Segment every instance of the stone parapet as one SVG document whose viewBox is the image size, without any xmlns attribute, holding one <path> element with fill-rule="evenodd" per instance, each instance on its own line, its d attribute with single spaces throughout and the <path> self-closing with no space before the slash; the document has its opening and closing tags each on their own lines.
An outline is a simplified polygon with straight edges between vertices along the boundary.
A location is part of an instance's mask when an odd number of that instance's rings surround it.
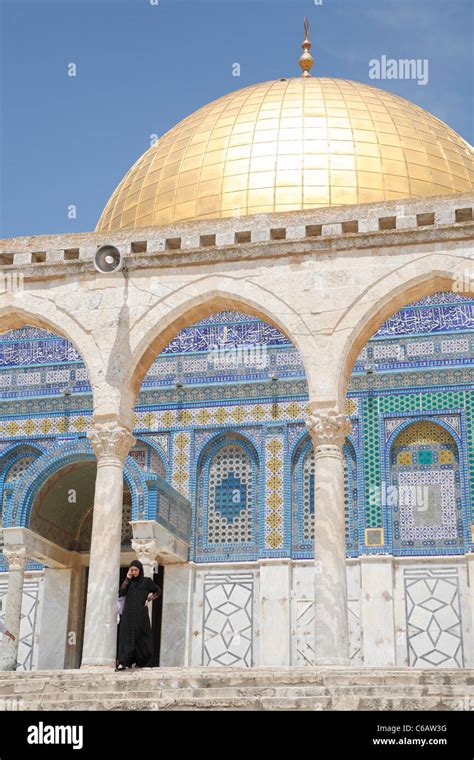
<svg viewBox="0 0 474 760">
<path fill-rule="evenodd" d="M 92 270 L 95 250 L 106 244 L 114 245 L 123 254 L 130 270 L 154 266 L 186 265 L 228 260 L 290 255 L 296 252 L 309 253 L 327 249 L 346 250 L 351 248 L 388 247 L 405 242 L 404 236 L 410 235 L 406 242 L 423 242 L 431 237 L 436 241 L 469 237 L 472 232 L 474 198 L 470 192 L 452 195 L 315 209 L 302 211 L 255 215 L 234 218 L 184 222 L 173 226 L 151 227 L 105 233 L 92 231 L 84 233 L 23 237 L 0 240 L 0 272 L 20 268 L 27 277 L 48 277 Z"/>
</svg>

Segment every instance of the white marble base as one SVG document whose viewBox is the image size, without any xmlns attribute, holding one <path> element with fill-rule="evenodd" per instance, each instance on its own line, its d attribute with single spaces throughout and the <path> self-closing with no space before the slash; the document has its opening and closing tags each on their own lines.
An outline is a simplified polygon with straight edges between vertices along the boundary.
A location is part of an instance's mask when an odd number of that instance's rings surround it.
<svg viewBox="0 0 474 760">
<path fill-rule="evenodd" d="M 395 665 L 395 641 L 394 618 L 393 589 L 394 584 L 393 573 L 393 561 L 391 557 L 363 557 L 360 562 L 361 574 L 361 586 L 360 607 L 361 625 L 363 632 L 363 662 L 366 667 L 391 667 Z"/>
<path fill-rule="evenodd" d="M 72 571 L 71 569 L 59 569 L 45 568 L 44 573 L 43 606 L 40 624 L 40 642 L 38 658 L 38 668 L 46 670 L 65 668 L 68 630 L 67 631 Z"/>
<path fill-rule="evenodd" d="M 177 667 L 186 665 L 186 650 L 190 602 L 189 595 L 192 570 L 189 565 L 174 564 L 164 566 L 163 597 L 162 620 L 160 655 L 160 665 L 164 667 Z"/>
<path fill-rule="evenodd" d="M 260 666 L 285 665 L 290 665 L 290 608 L 291 586 L 291 568 L 289 562 L 284 563 L 271 560 L 260 562 L 260 662 Z"/>
</svg>

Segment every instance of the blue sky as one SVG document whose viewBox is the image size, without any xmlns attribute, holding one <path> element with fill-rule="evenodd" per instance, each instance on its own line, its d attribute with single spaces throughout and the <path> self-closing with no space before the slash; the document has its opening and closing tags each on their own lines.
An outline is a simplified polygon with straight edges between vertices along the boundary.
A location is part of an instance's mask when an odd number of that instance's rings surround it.
<svg viewBox="0 0 474 760">
<path fill-rule="evenodd" d="M 300 74 L 297 62 L 301 49 L 304 14 L 309 17 L 315 60 L 313 75 L 343 77 L 380 86 L 425 107 L 473 143 L 473 0 L 323 0 L 320 6 L 313 0 L 157 0 L 96 0 L 60 0 L 56 2 L 1 0 L 1 44 L 2 49 L 0 233 L 1 237 L 92 230 L 110 194 L 128 169 L 149 146 L 151 133 L 161 134 L 202 105 L 230 91 L 258 81 Z M 429 83 L 424 86 L 405 80 L 370 81 L 369 60 L 382 57 L 429 59 Z M 68 77 L 68 63 L 77 65 L 77 77 Z M 232 76 L 232 65 L 237 62 L 241 67 L 241 77 Z M 68 219 L 69 205 L 76 205 L 77 219 Z"/>
</svg>

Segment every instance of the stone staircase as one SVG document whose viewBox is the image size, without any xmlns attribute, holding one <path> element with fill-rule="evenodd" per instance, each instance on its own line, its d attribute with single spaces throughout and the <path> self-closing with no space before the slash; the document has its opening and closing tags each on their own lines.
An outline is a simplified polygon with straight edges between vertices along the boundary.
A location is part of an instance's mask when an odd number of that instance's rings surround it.
<svg viewBox="0 0 474 760">
<path fill-rule="evenodd" d="M 474 669 L 342 668 L 338 667 L 316 668 L 163 668 L 133 669 L 121 673 L 101 669 L 0 672 L 0 709 L 7 710 L 249 710 L 381 710 L 385 711 L 398 710 L 474 710 Z"/>
</svg>

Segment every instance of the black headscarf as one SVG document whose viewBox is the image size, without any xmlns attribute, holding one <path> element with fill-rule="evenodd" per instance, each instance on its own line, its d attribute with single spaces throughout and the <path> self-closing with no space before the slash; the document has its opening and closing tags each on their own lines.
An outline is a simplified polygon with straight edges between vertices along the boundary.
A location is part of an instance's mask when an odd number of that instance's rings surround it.
<svg viewBox="0 0 474 760">
<path fill-rule="evenodd" d="M 130 567 L 135 567 L 139 569 L 139 575 L 135 577 L 132 576 L 130 582 L 134 584 L 138 584 L 139 583 L 143 580 L 144 576 L 143 566 L 141 562 L 139 560 L 135 559 L 130 562 Z"/>
</svg>

